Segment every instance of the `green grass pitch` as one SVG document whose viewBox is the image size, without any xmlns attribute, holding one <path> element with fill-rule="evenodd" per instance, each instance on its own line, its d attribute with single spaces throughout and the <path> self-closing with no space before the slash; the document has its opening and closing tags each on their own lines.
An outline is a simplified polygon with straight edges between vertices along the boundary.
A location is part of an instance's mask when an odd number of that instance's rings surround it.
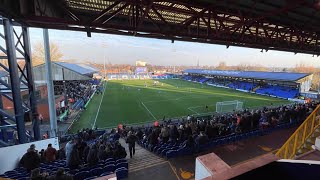
<svg viewBox="0 0 320 180">
<path fill-rule="evenodd" d="M 138 80 L 108 81 L 105 85 L 105 91 L 103 95 L 94 95 L 86 110 L 81 115 L 80 119 L 73 124 L 72 129 L 73 132 L 79 129 L 87 127 L 91 129 L 94 125 L 100 128 L 116 127 L 119 123 L 126 124 L 136 124 L 158 120 L 162 120 L 164 116 L 167 118 L 180 117 L 195 114 L 203 114 L 215 112 L 216 108 L 215 106 L 216 102 L 238 100 L 244 102 L 243 108 L 253 108 L 265 106 L 285 104 L 289 103 L 288 101 L 270 97 L 241 92 L 230 89 L 219 88 L 181 80 L 170 79 L 172 80 L 159 80 L 158 86 L 153 86 L 154 80 Z M 209 106 L 208 110 L 204 107 L 207 105 Z"/>
</svg>

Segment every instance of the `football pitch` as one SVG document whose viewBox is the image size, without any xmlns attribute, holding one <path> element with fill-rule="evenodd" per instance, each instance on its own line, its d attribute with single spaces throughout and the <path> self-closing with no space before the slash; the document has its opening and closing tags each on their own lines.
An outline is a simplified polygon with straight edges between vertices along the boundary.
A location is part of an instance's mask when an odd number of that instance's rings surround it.
<svg viewBox="0 0 320 180">
<path fill-rule="evenodd" d="M 265 106 L 286 104 L 290 101 L 275 98 L 246 93 L 230 89 L 219 88 L 176 79 L 171 79 L 167 80 L 159 80 L 158 85 L 153 86 L 154 80 L 135 80 L 109 81 L 105 83 L 105 89 L 103 94 L 95 94 L 89 104 L 87 108 L 81 115 L 80 119 L 73 124 L 71 131 L 74 132 L 79 129 L 96 127 L 101 128 L 105 128 L 116 127 L 119 123 L 128 125 L 137 124 L 141 124 L 165 118 L 176 118 L 189 115 L 202 115 L 211 114 L 216 111 L 216 102 L 237 100 L 243 102 L 243 108 L 256 108 Z"/>
</svg>

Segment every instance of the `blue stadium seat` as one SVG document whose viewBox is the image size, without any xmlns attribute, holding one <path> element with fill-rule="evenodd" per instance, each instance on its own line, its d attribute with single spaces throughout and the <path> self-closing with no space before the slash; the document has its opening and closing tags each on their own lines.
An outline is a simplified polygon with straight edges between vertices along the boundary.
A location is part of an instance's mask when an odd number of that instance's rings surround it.
<svg viewBox="0 0 320 180">
<path fill-rule="evenodd" d="M 128 162 L 121 162 L 116 164 L 116 169 L 123 167 L 127 168 L 128 170 Z"/>
<path fill-rule="evenodd" d="M 120 159 L 116 160 L 115 164 L 122 163 L 123 162 L 127 163 L 127 160 L 125 159 Z"/>
<path fill-rule="evenodd" d="M 111 174 L 113 174 L 113 172 L 105 172 L 101 174 L 100 177 L 107 176 Z"/>
<path fill-rule="evenodd" d="M 22 177 L 20 178 L 16 179 L 18 180 L 27 180 L 31 178 L 28 177 Z"/>
<path fill-rule="evenodd" d="M 70 174 L 74 175 L 80 171 L 77 169 L 73 169 L 75 170 L 70 170 L 69 173 Z"/>
<path fill-rule="evenodd" d="M 115 169 L 115 165 L 108 165 L 103 168 L 103 172 L 111 172 L 109 171 L 114 172 Z"/>
<path fill-rule="evenodd" d="M 119 179 L 123 179 L 128 177 L 128 169 L 124 168 L 118 168 L 120 169 L 116 169 L 115 172 L 118 180 Z"/>
<path fill-rule="evenodd" d="M 110 162 L 106 162 L 105 161 L 104 166 L 111 165 L 115 165 L 115 162 L 113 161 L 108 161 Z"/>
<path fill-rule="evenodd" d="M 79 172 L 75 174 L 74 179 L 77 180 L 82 180 L 87 178 L 90 177 L 90 173 L 87 171 L 81 171 L 83 172 Z"/>
<path fill-rule="evenodd" d="M 96 169 L 91 169 L 90 171 L 90 175 L 93 176 L 98 176 L 103 173 L 103 169 L 101 168 L 94 168 Z"/>
<path fill-rule="evenodd" d="M 177 150 L 171 150 L 167 152 L 166 153 L 166 157 L 167 159 L 172 158 L 177 156 L 178 152 Z"/>
<path fill-rule="evenodd" d="M 98 177 L 96 176 L 91 176 L 93 177 L 89 177 L 83 180 L 89 180 L 96 179 Z"/>
</svg>

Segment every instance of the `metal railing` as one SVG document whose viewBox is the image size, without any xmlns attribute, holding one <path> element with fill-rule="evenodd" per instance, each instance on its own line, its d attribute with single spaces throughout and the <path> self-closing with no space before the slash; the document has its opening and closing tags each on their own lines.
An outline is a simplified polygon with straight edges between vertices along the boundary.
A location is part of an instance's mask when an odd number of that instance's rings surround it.
<svg viewBox="0 0 320 180">
<path fill-rule="evenodd" d="M 306 119 L 291 136 L 277 152 L 276 155 L 281 158 L 284 159 L 290 159 L 294 158 L 298 150 L 304 145 L 307 140 L 314 132 L 319 126 L 320 124 L 320 104 Z"/>
</svg>

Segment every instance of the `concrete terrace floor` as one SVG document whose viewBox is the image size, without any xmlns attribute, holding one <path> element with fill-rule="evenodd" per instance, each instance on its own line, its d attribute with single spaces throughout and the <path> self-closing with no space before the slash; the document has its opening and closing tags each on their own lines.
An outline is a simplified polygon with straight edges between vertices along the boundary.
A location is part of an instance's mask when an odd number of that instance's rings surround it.
<svg viewBox="0 0 320 180">
<path fill-rule="evenodd" d="M 289 129 L 277 130 L 263 136 L 254 137 L 236 142 L 216 147 L 208 151 L 193 155 L 194 156 L 187 156 L 175 158 L 167 160 L 152 153 L 137 145 L 136 146 L 136 155 L 130 160 L 128 152 L 129 174 L 128 180 L 190 180 L 194 179 L 195 171 L 195 160 L 197 156 L 203 155 L 211 152 L 215 153 L 224 161 L 231 166 L 244 162 L 256 157 L 276 150 L 282 146 L 295 130 L 297 128 L 291 128 Z M 125 145 L 127 152 L 129 148 Z M 125 144 L 123 140 L 121 144 Z"/>
</svg>

